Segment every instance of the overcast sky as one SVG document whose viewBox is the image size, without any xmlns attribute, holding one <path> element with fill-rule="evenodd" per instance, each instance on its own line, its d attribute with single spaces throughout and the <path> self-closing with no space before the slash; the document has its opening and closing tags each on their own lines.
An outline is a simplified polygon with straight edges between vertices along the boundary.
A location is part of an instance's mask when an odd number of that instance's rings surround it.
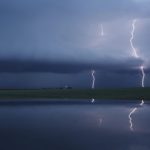
<svg viewBox="0 0 150 150">
<path fill-rule="evenodd" d="M 140 86 L 140 81 L 141 75 L 139 71 L 139 66 L 144 65 L 147 76 L 146 81 L 146 86 L 149 86 L 148 78 L 149 74 L 150 63 L 149 59 L 150 55 L 149 45 L 150 27 L 150 0 L 12 0 L 0 0 L 0 80 L 1 82 L 0 87 L 12 88 L 15 87 L 45 87 L 62 86 L 66 84 L 76 87 L 90 87 L 91 81 L 90 72 L 91 68 L 96 70 L 96 87 L 115 87 L 120 86 L 124 87 L 131 86 Z M 133 43 L 140 57 L 136 59 L 133 55 L 133 52 L 130 45 L 130 41 L 133 19 L 137 19 L 135 31 L 135 37 Z M 104 36 L 101 36 L 101 23 L 103 26 Z"/>
</svg>

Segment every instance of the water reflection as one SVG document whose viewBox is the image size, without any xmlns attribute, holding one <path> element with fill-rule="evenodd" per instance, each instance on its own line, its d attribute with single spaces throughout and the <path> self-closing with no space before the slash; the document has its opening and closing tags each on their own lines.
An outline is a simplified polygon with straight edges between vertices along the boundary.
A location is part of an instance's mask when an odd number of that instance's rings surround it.
<svg viewBox="0 0 150 150">
<path fill-rule="evenodd" d="M 99 118 L 99 123 L 101 127 L 103 120 L 102 118 Z"/>
<path fill-rule="evenodd" d="M 142 100 L 140 104 L 140 106 L 143 106 L 144 104 L 144 100 Z"/>
<path fill-rule="evenodd" d="M 13 149 L 18 150 L 42 150 L 40 149 L 48 150 L 52 149 L 53 150 L 98 150 L 100 149 L 105 150 L 109 150 L 113 149 L 118 150 L 145 150 L 150 149 L 150 141 L 149 143 L 150 135 L 150 116 L 149 118 L 150 110 L 150 106 L 148 102 L 143 107 L 142 101 L 138 106 L 136 101 L 101 101 L 97 100 L 91 105 L 88 100 L 81 100 L 73 101 L 72 100 L 64 101 L 60 100 L 56 101 L 57 100 L 49 102 L 43 104 L 38 102 L 33 104 L 22 102 L 4 103 L 0 103 L 0 139 L 1 143 L 0 145 L 0 149 L 5 150 Z M 130 115 L 133 126 L 134 131 L 133 133 L 129 127 L 129 118 L 127 118 L 130 108 L 134 106 L 138 109 L 134 112 L 137 112 Z M 137 110 L 140 108 L 141 112 Z"/>
<path fill-rule="evenodd" d="M 96 100 L 92 98 L 91 101 L 91 103 L 94 103 L 95 101 Z"/>
<path fill-rule="evenodd" d="M 134 126 L 133 128 L 134 124 L 132 117 L 135 112 L 136 114 L 136 112 L 138 109 L 138 107 L 136 107 L 132 109 L 128 116 L 129 120 L 130 128 L 131 131 L 134 131 Z M 144 101 L 143 99 L 139 105 L 142 106 L 144 105 Z"/>
<path fill-rule="evenodd" d="M 128 118 L 129 116 L 130 129 L 132 132 L 133 130 L 133 125 L 132 116 L 135 112 L 137 109 L 138 108 L 133 108 L 135 109 L 132 109 L 131 113 L 130 111 Z"/>
</svg>

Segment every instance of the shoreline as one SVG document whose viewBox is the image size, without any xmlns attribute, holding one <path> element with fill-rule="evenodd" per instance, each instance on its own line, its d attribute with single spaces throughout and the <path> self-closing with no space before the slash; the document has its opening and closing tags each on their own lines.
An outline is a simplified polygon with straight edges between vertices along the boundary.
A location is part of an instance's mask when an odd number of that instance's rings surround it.
<svg viewBox="0 0 150 150">
<path fill-rule="evenodd" d="M 10 89 L 8 90 L 4 89 L 0 90 L 0 100 L 3 99 L 23 99 L 27 98 L 34 99 L 57 99 L 93 99 L 91 98 L 98 99 L 106 99 L 127 100 L 139 100 L 143 99 L 150 100 L 150 88 L 122 88 L 118 89 L 93 89 L 95 90 L 89 89 L 28 89 Z"/>
</svg>

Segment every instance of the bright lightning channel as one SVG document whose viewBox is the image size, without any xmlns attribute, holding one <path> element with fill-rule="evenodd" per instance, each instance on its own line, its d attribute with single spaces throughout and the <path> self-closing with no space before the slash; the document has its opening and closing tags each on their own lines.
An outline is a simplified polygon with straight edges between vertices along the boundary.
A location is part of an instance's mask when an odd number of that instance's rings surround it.
<svg viewBox="0 0 150 150">
<path fill-rule="evenodd" d="M 95 76 L 95 70 L 93 70 L 91 71 L 92 79 L 92 87 L 90 88 L 95 89 L 95 79 L 96 81 Z M 101 35 L 102 38 L 104 35 L 104 31 L 103 24 L 100 24 L 101 32 L 100 36 Z M 91 101 L 93 104 L 95 101 L 95 99 L 93 97 Z"/>
<path fill-rule="evenodd" d="M 135 29 L 137 20 L 135 18 L 132 22 L 132 28 L 131 33 L 130 44 L 133 51 L 133 55 L 135 58 L 139 58 L 139 54 L 138 56 L 136 49 L 133 44 Z M 131 131 L 135 130 L 133 128 L 132 115 L 136 112 L 137 108 L 133 108 L 131 112 L 130 112 L 128 117 L 129 117 L 130 129 Z M 143 87 L 145 87 L 144 81 L 145 83 L 145 77 L 146 75 L 144 70 L 144 66 L 142 64 L 139 69 L 141 70 L 142 76 L 141 83 L 141 87 L 145 88 Z M 143 99 L 139 105 L 142 106 L 144 105 L 144 101 Z"/>
<path fill-rule="evenodd" d="M 137 53 L 136 49 L 133 44 L 134 37 L 135 29 L 135 25 L 137 21 L 135 18 L 132 22 L 132 28 L 131 33 L 130 44 L 133 51 L 133 56 L 137 58 L 139 57 Z"/>
<path fill-rule="evenodd" d="M 133 44 L 135 30 L 137 21 L 135 18 L 132 22 L 132 28 L 131 33 L 130 44 L 133 51 L 134 57 L 136 58 L 140 57 L 137 53 L 136 49 Z M 144 66 L 142 65 L 141 64 L 140 69 L 142 74 L 142 78 L 141 85 L 143 87 L 145 87 L 144 83 L 145 79 L 145 75 Z"/>
<path fill-rule="evenodd" d="M 95 70 L 93 70 L 91 71 L 92 79 L 92 87 L 90 88 L 94 89 L 95 87 Z"/>
<path fill-rule="evenodd" d="M 96 88 L 95 87 L 95 70 L 93 70 L 91 71 L 92 79 L 92 89 Z M 104 31 L 103 24 L 100 24 L 101 32 L 101 36 L 104 36 Z"/>
<path fill-rule="evenodd" d="M 144 66 L 142 66 L 140 67 L 142 74 L 142 82 L 141 82 L 143 89 L 145 87 L 144 80 L 145 82 L 145 77 Z"/>
</svg>

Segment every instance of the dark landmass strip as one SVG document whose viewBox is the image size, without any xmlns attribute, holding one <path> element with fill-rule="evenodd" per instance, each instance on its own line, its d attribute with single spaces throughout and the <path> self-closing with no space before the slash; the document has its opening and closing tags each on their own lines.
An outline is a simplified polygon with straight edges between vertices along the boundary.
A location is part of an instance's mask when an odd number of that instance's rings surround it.
<svg viewBox="0 0 150 150">
<path fill-rule="evenodd" d="M 49 98 L 66 99 L 64 98 L 73 99 L 92 99 L 90 98 L 99 99 L 124 99 L 122 100 L 126 99 L 131 100 L 129 99 L 142 100 L 140 99 L 150 100 L 150 88 L 126 88 L 122 89 L 97 89 L 93 90 L 89 89 L 42 89 L 18 90 L 20 89 L 12 90 L 13 89 L 7 90 L 0 90 L 0 99 L 9 98 L 14 99 L 18 99 L 18 98 L 22 99 L 27 98 Z"/>
</svg>

